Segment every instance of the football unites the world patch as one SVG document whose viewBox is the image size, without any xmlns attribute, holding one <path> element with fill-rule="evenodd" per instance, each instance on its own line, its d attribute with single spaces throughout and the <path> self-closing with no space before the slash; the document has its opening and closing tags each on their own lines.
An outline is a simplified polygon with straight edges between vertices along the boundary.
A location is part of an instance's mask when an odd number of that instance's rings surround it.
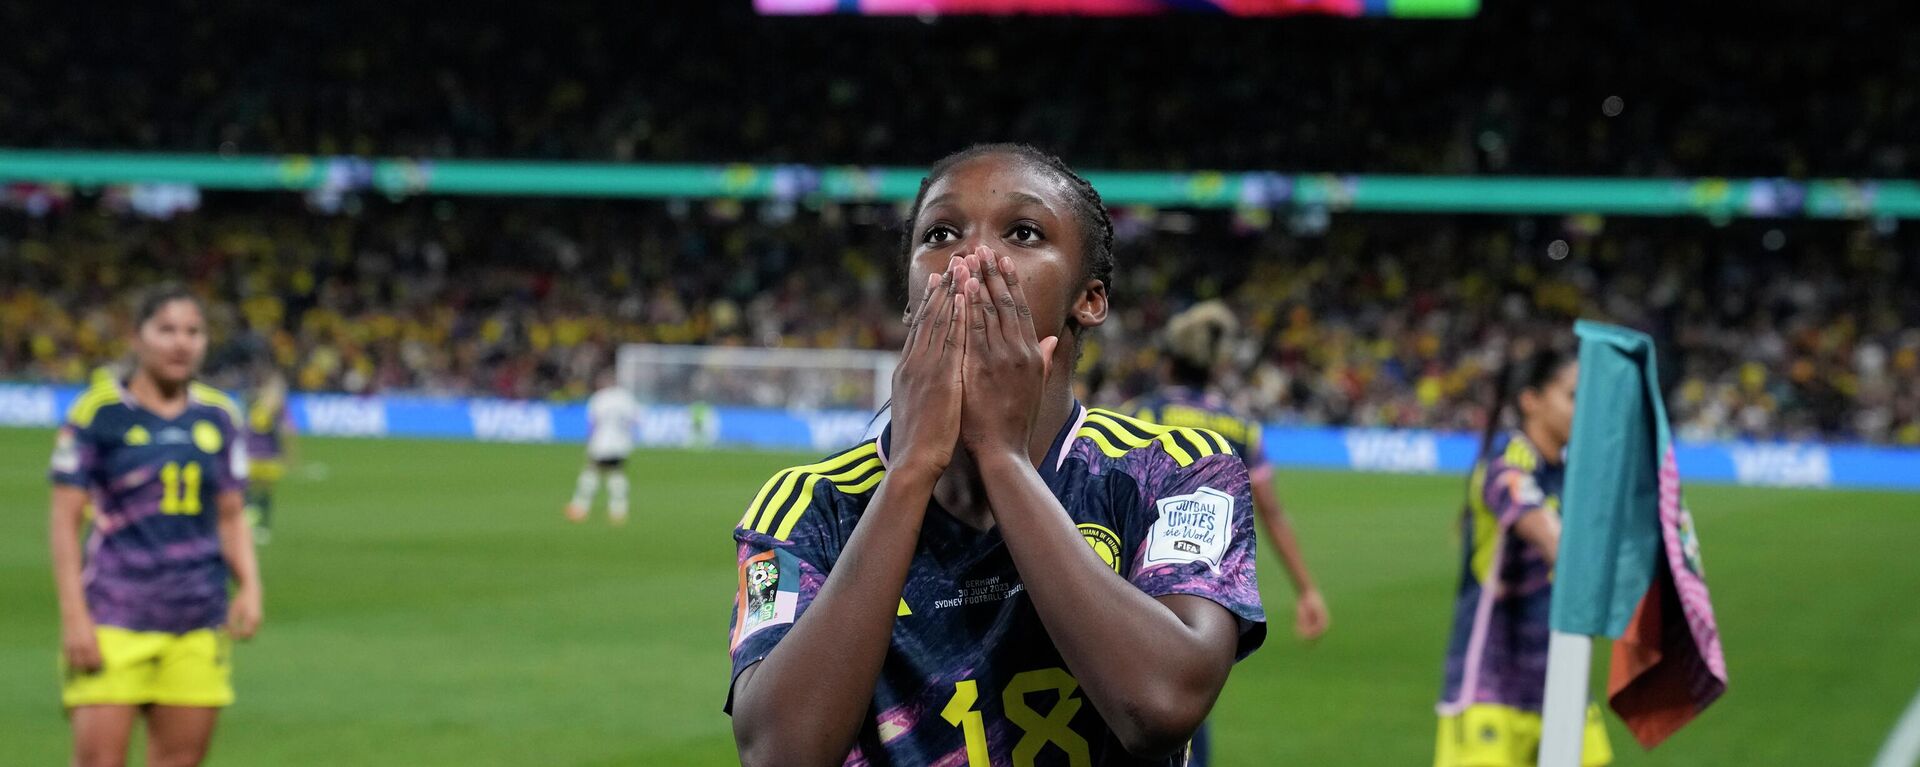
<svg viewBox="0 0 1920 767">
<path fill-rule="evenodd" d="M 1218 570 L 1226 554 L 1234 522 L 1235 500 L 1233 496 L 1209 487 L 1202 487 L 1193 493 L 1159 499 L 1156 503 L 1159 515 L 1148 535 L 1144 566 L 1205 562 L 1210 569 Z"/>
</svg>

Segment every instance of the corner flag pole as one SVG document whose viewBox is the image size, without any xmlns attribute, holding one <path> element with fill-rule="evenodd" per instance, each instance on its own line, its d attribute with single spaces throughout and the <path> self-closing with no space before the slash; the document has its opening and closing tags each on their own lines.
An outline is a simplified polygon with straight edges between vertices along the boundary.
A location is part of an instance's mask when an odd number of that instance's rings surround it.
<svg viewBox="0 0 1920 767">
<path fill-rule="evenodd" d="M 1538 767 L 1581 767 L 1593 638 L 1589 636 L 1555 630 L 1551 632 L 1542 724 L 1542 737 L 1538 759 Z"/>
</svg>

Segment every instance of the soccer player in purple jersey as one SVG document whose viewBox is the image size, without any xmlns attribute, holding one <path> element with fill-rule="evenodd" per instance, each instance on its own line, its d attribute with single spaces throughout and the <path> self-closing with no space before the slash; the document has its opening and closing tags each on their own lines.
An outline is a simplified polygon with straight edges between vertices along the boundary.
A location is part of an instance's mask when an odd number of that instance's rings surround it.
<svg viewBox="0 0 1920 767">
<path fill-rule="evenodd" d="M 264 546 L 270 541 L 274 504 L 274 490 L 294 461 L 293 426 L 287 408 L 287 380 L 271 363 L 262 363 L 257 374 L 258 385 L 249 395 L 245 428 L 245 443 L 250 465 L 247 498 L 249 518 L 254 527 L 256 542 Z"/>
<path fill-rule="evenodd" d="M 947 157 L 931 168 L 911 209 L 905 245 L 912 297 L 908 307 L 909 339 L 894 377 L 892 419 L 880 436 L 817 463 L 782 471 L 765 485 L 736 530 L 740 569 L 731 627 L 733 674 L 728 703 L 741 760 L 748 765 L 1180 765 L 1236 661 L 1259 646 L 1266 631 L 1254 571 L 1254 537 L 1246 467 L 1219 435 L 1203 430 L 1166 427 L 1079 405 L 1070 394 L 1079 333 L 1107 319 L 1112 229 L 1096 191 L 1057 159 L 1024 145 L 983 145 Z"/>
<path fill-rule="evenodd" d="M 1481 440 L 1481 456 L 1472 473 L 1460 530 L 1463 542 L 1461 577 L 1446 660 L 1435 760 L 1436 767 L 1524 767 L 1537 763 L 1548 648 L 1552 574 L 1560 533 L 1559 496 L 1565 471 L 1564 452 L 1570 438 L 1578 359 L 1544 347 L 1502 370 L 1497 378 L 1495 402 Z M 1596 707 L 1589 710 L 1582 764 L 1589 767 L 1611 763 L 1611 750 Z M 1510 394 L 1517 389 L 1518 429 L 1501 433 L 1500 427 Z"/>
<path fill-rule="evenodd" d="M 59 434 L 51 463 L 51 551 L 62 621 L 63 704 L 68 708 L 74 735 L 74 765 L 124 765 L 132 728 L 143 717 L 148 727 L 146 764 L 156 767 L 190 767 L 204 760 L 220 708 L 231 703 L 230 638 L 249 639 L 262 621 L 262 589 L 243 501 L 248 465 L 239 409 L 223 393 L 194 381 L 207 347 L 204 314 L 198 300 L 182 288 L 162 286 L 141 301 L 132 345 L 136 365 L 128 380 L 102 376 L 75 401 Z M 83 550 L 80 536 L 89 502 L 96 511 Z"/>
<path fill-rule="evenodd" d="M 1232 407 L 1213 387 L 1216 372 L 1229 362 L 1229 347 L 1239 326 L 1231 310 L 1221 301 L 1206 301 L 1170 318 L 1159 342 L 1164 358 L 1161 368 L 1163 386 L 1120 407 L 1121 411 L 1160 425 L 1207 429 L 1222 436 L 1248 467 L 1255 516 L 1280 556 L 1295 590 L 1295 632 L 1302 640 L 1317 640 L 1331 624 L 1327 606 L 1310 573 L 1294 533 L 1274 490 L 1273 469 L 1265 457 L 1261 423 Z M 1190 767 L 1204 767 L 1212 762 L 1208 727 L 1196 733 Z"/>
</svg>

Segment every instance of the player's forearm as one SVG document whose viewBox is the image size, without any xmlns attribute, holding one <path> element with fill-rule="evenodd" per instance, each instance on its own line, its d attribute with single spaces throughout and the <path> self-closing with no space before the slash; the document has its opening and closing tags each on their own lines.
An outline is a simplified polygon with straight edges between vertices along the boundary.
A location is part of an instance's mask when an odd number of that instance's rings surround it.
<svg viewBox="0 0 1920 767">
<path fill-rule="evenodd" d="M 1257 516 L 1281 558 L 1284 566 L 1297 594 L 1304 594 L 1316 588 L 1290 523 L 1272 487 L 1271 479 L 1260 479 L 1252 482 L 1250 488 Z"/>
<path fill-rule="evenodd" d="M 906 471 L 887 475 L 818 593 L 774 651 L 743 675 L 735 692 L 733 718 L 735 737 L 743 764 L 841 765 L 850 751 L 872 701 L 891 636 L 896 613 L 936 476 Z"/>
<path fill-rule="evenodd" d="M 1516 534 L 1541 554 L 1550 568 L 1554 565 L 1557 559 L 1557 551 L 1561 528 L 1559 516 L 1548 509 L 1537 509 L 1521 516 L 1513 525 L 1513 529 Z"/>
<path fill-rule="evenodd" d="M 1163 603 L 1128 583 L 1090 549 L 1060 504 L 1034 470 L 1017 457 L 981 462 L 988 498 L 1024 586 L 1052 640 L 1098 710 L 1128 750 L 1138 756 L 1150 757 L 1172 751 L 1187 742 L 1203 721 L 1225 681 L 1232 660 L 1230 647 L 1224 658 L 1207 638 Z"/>
<path fill-rule="evenodd" d="M 62 487 L 55 489 L 51 505 L 49 539 L 52 566 L 59 608 L 63 619 L 88 617 L 82 574 L 83 560 L 80 532 L 83 522 L 84 494 L 76 489 Z"/>
<path fill-rule="evenodd" d="M 230 576 L 240 589 L 261 589 L 256 553 L 251 537 L 251 526 L 246 519 L 244 498 L 237 492 L 228 492 L 220 494 L 218 502 L 220 516 L 217 525 L 221 550 L 228 567 Z"/>
</svg>

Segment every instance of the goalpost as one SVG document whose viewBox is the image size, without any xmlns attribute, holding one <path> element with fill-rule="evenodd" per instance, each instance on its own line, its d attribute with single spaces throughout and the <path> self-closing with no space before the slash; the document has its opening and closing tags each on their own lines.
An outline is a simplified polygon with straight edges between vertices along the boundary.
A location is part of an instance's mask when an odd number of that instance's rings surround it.
<svg viewBox="0 0 1920 767">
<path fill-rule="evenodd" d="M 896 352 L 849 349 L 814 349 L 628 344 L 619 348 L 616 361 L 618 382 L 645 405 L 704 407 L 753 407 L 795 411 L 852 410 L 874 413 L 890 398 L 891 378 L 899 356 Z"/>
</svg>

